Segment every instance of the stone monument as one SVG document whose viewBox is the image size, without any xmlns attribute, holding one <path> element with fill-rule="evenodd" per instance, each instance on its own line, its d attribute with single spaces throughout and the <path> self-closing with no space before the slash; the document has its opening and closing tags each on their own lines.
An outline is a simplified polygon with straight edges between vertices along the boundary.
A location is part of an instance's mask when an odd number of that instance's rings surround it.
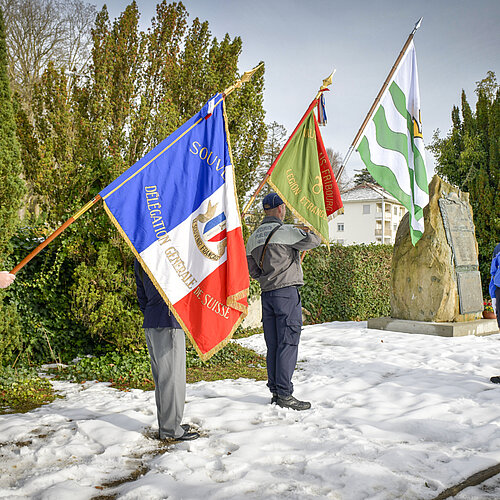
<svg viewBox="0 0 500 500">
<path fill-rule="evenodd" d="M 447 336 L 457 336 L 473 334 L 484 335 L 499 332 L 495 320 L 482 320 L 483 300 L 480 274 L 478 264 L 478 250 L 468 193 L 461 192 L 435 175 L 429 186 L 429 204 L 424 210 L 425 233 L 414 247 L 411 242 L 408 213 L 399 225 L 393 252 L 391 280 L 391 318 L 373 318 L 368 321 L 368 327 L 373 328 L 414 333 L 424 333 Z"/>
</svg>

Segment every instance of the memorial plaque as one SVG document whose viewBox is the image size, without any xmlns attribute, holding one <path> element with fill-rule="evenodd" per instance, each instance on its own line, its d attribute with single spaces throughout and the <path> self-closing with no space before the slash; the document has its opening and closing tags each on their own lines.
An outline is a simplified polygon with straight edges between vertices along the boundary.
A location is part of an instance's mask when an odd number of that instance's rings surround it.
<svg viewBox="0 0 500 500">
<path fill-rule="evenodd" d="M 468 205 L 459 199 L 455 192 L 438 200 L 447 239 L 453 253 L 458 289 L 460 314 L 476 313 L 483 311 L 483 301 L 481 279 L 478 269 L 479 265 L 471 210 Z"/>
<path fill-rule="evenodd" d="M 466 271 L 464 272 L 457 272 L 457 278 L 460 307 L 460 313 L 462 314 L 475 313 L 483 310 L 483 302 L 481 282 L 480 271 Z"/>
<path fill-rule="evenodd" d="M 448 198 L 443 198 L 439 199 L 439 204 L 448 241 L 453 252 L 456 267 L 459 268 L 465 266 L 469 267 L 469 270 L 474 270 L 478 268 L 478 257 L 476 251 L 476 245 L 472 215 L 467 205 L 457 198 L 451 196 Z"/>
</svg>

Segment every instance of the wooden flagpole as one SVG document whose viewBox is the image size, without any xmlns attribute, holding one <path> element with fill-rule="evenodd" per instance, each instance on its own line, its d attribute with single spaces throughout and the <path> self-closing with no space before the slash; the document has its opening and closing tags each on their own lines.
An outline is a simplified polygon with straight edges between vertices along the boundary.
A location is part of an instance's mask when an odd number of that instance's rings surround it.
<svg viewBox="0 0 500 500">
<path fill-rule="evenodd" d="M 328 87 L 331 83 L 336 70 L 334 70 L 328 77 L 324 79 L 322 84 L 316 96 L 311 103 L 304 114 L 280 152 L 270 167 L 268 171 L 252 196 L 244 208 L 241 214 L 242 219 L 246 215 L 249 209 L 271 175 L 275 166 L 298 129 L 316 105 L 321 95 Z"/>
<path fill-rule="evenodd" d="M 102 196 L 98 195 L 89 202 L 76 213 L 72 216 L 52 234 L 39 245 L 26 257 L 17 265 L 13 269 L 10 273 L 15 274 L 21 269 L 41 251 L 75 221 L 101 199 Z"/>
<path fill-rule="evenodd" d="M 101 196 L 99 194 L 90 201 L 76 213 L 72 216 L 54 232 L 48 237 L 17 265 L 9 272 L 15 275 L 20 270 L 49 244 L 74 222 L 100 200 L 101 200 Z M 241 78 L 223 92 L 223 96 L 225 97 L 235 90 L 241 88 L 242 85 L 250 80 L 255 72 L 263 66 L 263 62 L 252 70 L 251 70 L 244 73 Z"/>
<path fill-rule="evenodd" d="M 372 115 L 388 85 L 406 51 L 413 38 L 415 33 L 421 24 L 423 17 L 421 17 L 417 22 L 405 43 L 396 61 L 390 71 L 382 87 L 376 97 L 350 147 L 339 169 L 337 176 L 337 180 L 340 178 L 350 157 L 355 149 L 360 138 Z"/>
</svg>

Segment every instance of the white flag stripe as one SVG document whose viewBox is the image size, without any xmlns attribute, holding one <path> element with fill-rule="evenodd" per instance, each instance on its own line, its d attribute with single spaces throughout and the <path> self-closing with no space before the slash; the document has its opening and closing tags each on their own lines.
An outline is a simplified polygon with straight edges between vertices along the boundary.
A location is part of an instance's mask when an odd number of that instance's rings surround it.
<svg viewBox="0 0 500 500">
<path fill-rule="evenodd" d="M 241 227 L 240 212 L 238 208 L 237 203 L 236 193 L 231 193 L 231 189 L 227 189 L 223 191 L 224 198 L 221 200 L 224 202 L 226 218 L 226 229 L 228 232 L 240 227 Z M 226 166 L 225 171 L 225 181 L 228 186 L 234 186 L 235 184 L 233 179 L 234 177 L 234 171 L 233 166 Z"/>
<path fill-rule="evenodd" d="M 387 122 L 390 129 L 394 132 L 404 134 L 406 137 L 408 134 L 408 128 L 407 119 L 400 114 L 394 105 L 391 95 L 389 93 L 389 98 L 382 106 L 384 109 Z"/>
<path fill-rule="evenodd" d="M 141 252 L 140 256 L 157 281 L 159 286 L 165 293 L 173 305 L 184 296 L 191 291 L 174 270 L 171 263 L 165 257 L 165 250 L 169 248 L 169 244 L 164 245 L 160 245 L 159 241 L 157 241 Z"/>
<path fill-rule="evenodd" d="M 411 190 L 410 179 L 408 175 L 408 166 L 403 155 L 397 152 L 380 147 L 375 138 L 375 126 L 372 120 L 367 126 L 365 130 L 365 134 L 368 140 L 372 162 L 377 165 L 389 166 L 398 180 L 400 187 L 406 194 L 411 195 Z"/>
<path fill-rule="evenodd" d="M 193 233 L 192 223 L 197 216 L 207 212 L 209 201 L 213 207 L 217 203 L 217 214 L 223 205 L 225 191 L 224 184 L 208 198 L 202 204 L 198 210 L 176 227 L 169 231 L 168 235 L 171 240 L 162 244 L 158 240 L 142 252 L 141 256 L 155 276 L 161 276 L 165 279 L 160 285 L 172 302 L 175 303 L 193 290 L 182 280 L 172 263 L 176 262 L 179 270 L 183 264 L 198 284 L 227 260 L 227 252 L 218 260 L 210 260 L 202 257 Z M 154 267 L 160 264 L 161 270 L 157 269 L 158 275 L 149 263 Z M 165 259 L 165 253 L 168 249 L 171 260 Z M 216 250 L 216 244 L 210 244 L 210 249 Z M 234 217 L 230 217 L 228 222 L 233 222 Z"/>
<path fill-rule="evenodd" d="M 392 80 L 404 91 L 407 101 L 407 109 L 411 116 L 417 118 L 420 111 L 420 96 L 418 82 L 418 69 L 417 67 L 416 52 L 412 41 L 411 44 L 403 59 L 399 69 Z"/>
</svg>

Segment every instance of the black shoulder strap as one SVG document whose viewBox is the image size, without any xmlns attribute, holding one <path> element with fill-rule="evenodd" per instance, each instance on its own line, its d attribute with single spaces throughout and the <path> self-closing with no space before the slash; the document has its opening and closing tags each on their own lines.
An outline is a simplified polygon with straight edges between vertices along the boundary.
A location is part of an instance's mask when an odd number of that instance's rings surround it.
<svg viewBox="0 0 500 500">
<path fill-rule="evenodd" d="M 281 226 L 279 223 L 269 234 L 264 244 L 259 264 L 260 269 L 263 269 L 263 262 L 266 251 L 271 238 L 273 235 Z"/>
</svg>

